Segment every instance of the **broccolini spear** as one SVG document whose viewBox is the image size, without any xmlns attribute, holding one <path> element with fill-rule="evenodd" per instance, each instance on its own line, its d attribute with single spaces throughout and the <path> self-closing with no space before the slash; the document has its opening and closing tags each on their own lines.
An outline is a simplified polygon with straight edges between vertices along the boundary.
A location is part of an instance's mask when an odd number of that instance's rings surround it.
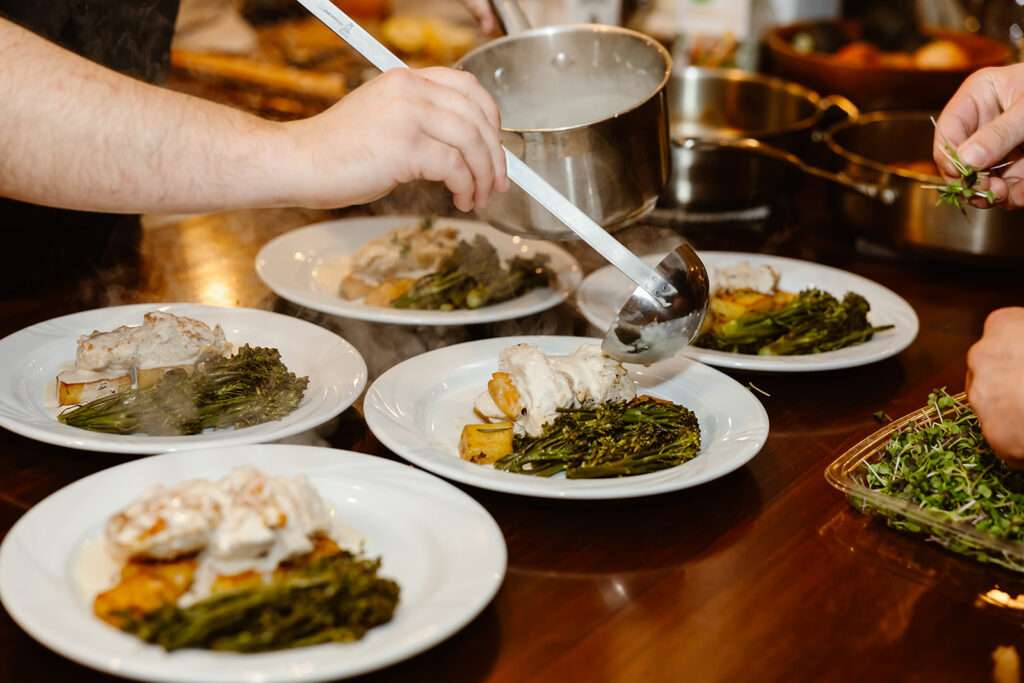
<svg viewBox="0 0 1024 683">
<path fill-rule="evenodd" d="M 518 256 L 510 260 L 507 268 L 502 266 L 496 250 L 483 236 L 477 234 L 472 243 L 461 241 L 454 252 L 444 260 L 437 271 L 417 279 L 406 293 L 393 300 L 390 305 L 395 308 L 440 310 L 471 309 L 517 297 L 534 288 L 547 286 L 551 277 L 547 264 L 546 254 L 527 259 Z"/>
<path fill-rule="evenodd" d="M 246 427 L 283 418 L 296 409 L 308 385 L 308 377 L 298 378 L 281 362 L 279 350 L 245 345 L 234 356 L 213 361 L 191 375 L 180 369 L 169 370 L 155 385 L 142 389 L 133 389 L 92 401 L 59 415 L 58 419 L 67 425 L 99 432 L 121 434 L 144 433 L 157 436 L 197 434 L 208 428 Z"/>
<path fill-rule="evenodd" d="M 514 452 L 494 462 L 495 469 L 546 477 L 565 470 L 567 478 L 603 478 L 627 476 L 651 472 L 675 466 L 696 457 L 700 448 L 700 429 L 695 415 L 685 407 L 645 396 L 629 402 L 613 402 L 590 408 L 561 410 L 559 416 L 546 426 L 539 437 L 517 435 L 514 440 Z"/>
<path fill-rule="evenodd" d="M 394 581 L 376 576 L 381 561 L 358 558 L 346 551 L 317 560 L 309 566 L 276 577 L 271 584 L 244 587 L 223 591 L 183 609 L 172 603 L 136 618 L 127 615 L 122 629 L 170 651 L 186 648 L 199 648 L 251 652 L 275 650 L 331 642 L 349 642 L 361 639 L 370 628 L 390 621 L 398 602 L 399 587 Z"/>
<path fill-rule="evenodd" d="M 729 352 L 768 355 L 798 355 L 824 352 L 858 344 L 871 339 L 874 333 L 892 328 L 893 325 L 871 326 L 866 319 L 870 304 L 861 296 L 849 291 L 841 302 L 830 294 L 818 289 L 803 290 L 788 304 L 774 311 L 762 312 L 749 312 L 701 335 L 695 342 L 696 346 Z"/>
</svg>

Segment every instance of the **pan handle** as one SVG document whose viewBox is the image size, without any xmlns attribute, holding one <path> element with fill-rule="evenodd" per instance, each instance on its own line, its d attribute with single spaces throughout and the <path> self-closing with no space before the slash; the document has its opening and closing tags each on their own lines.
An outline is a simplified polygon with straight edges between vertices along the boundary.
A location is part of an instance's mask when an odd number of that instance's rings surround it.
<svg viewBox="0 0 1024 683">
<path fill-rule="evenodd" d="M 684 149 L 698 151 L 712 151 L 724 149 L 738 150 L 775 159 L 796 167 L 805 173 L 834 182 L 880 202 L 885 205 L 892 205 L 899 196 L 899 191 L 891 186 L 856 181 L 844 173 L 831 172 L 812 165 L 805 162 L 794 154 L 752 138 L 719 139 L 701 138 L 684 138 L 673 140 L 673 144 L 678 145 Z"/>
<path fill-rule="evenodd" d="M 842 95 L 833 94 L 819 98 L 817 105 L 821 113 L 820 118 L 811 132 L 811 139 L 819 143 L 824 136 L 824 131 L 841 121 L 856 122 L 860 115 L 858 107 L 850 100 Z"/>
<path fill-rule="evenodd" d="M 527 30 L 531 28 L 529 20 L 521 6 L 519 0 L 488 0 L 503 33 L 507 35 L 513 35 Z"/>
</svg>

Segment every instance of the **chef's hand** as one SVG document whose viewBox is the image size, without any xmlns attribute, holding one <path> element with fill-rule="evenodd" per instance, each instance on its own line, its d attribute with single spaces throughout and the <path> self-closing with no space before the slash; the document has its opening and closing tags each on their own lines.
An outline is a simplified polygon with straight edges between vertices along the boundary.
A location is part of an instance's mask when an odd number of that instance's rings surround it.
<svg viewBox="0 0 1024 683">
<path fill-rule="evenodd" d="M 462 0 L 463 4 L 471 11 L 476 18 L 482 31 L 486 34 L 492 36 L 500 34 L 500 31 L 497 20 L 490 6 L 488 0 Z"/>
<path fill-rule="evenodd" d="M 323 208 L 369 202 L 388 193 L 399 184 L 418 179 L 442 181 L 452 193 L 456 208 L 465 211 L 486 205 L 492 192 L 508 189 L 504 154 L 499 142 L 500 118 L 496 104 L 471 73 L 440 67 L 415 70 L 394 68 L 363 84 L 326 111 L 314 117 L 286 124 L 297 156 L 291 192 L 299 205 Z"/>
<path fill-rule="evenodd" d="M 938 127 L 953 147 L 962 161 L 976 170 L 987 170 L 1008 160 L 1012 163 L 991 173 L 990 177 L 980 180 L 977 187 L 982 190 L 990 189 L 995 193 L 995 204 L 1003 204 L 1008 210 L 1024 207 L 1024 184 L 1018 182 L 1024 174 L 1024 154 L 1021 149 L 1024 133 L 1024 63 L 1007 66 L 981 69 L 968 77 L 947 104 L 937 120 Z M 933 141 L 933 157 L 947 182 L 959 178 L 959 174 L 944 152 L 945 145 L 937 132 Z M 975 207 L 984 208 L 991 206 L 987 198 L 976 194 L 968 202 Z"/>
<path fill-rule="evenodd" d="M 987 317 L 982 338 L 971 347 L 967 355 L 967 389 L 968 401 L 978 416 L 983 433 L 997 455 L 1011 466 L 1024 470 L 1024 307 L 996 309 Z"/>
</svg>

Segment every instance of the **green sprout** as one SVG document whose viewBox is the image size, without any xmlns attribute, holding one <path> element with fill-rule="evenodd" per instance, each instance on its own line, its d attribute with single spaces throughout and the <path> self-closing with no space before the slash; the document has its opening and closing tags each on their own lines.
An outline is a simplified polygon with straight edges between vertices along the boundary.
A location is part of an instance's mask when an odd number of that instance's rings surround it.
<svg viewBox="0 0 1024 683">
<path fill-rule="evenodd" d="M 966 202 L 976 194 L 985 197 L 991 205 L 995 203 L 995 193 L 991 190 L 981 190 L 976 188 L 977 183 L 990 175 L 990 171 L 976 170 L 970 165 L 962 161 L 954 148 L 939 128 L 934 117 L 930 118 L 943 142 L 943 153 L 954 166 L 960 175 L 960 179 L 944 185 L 923 185 L 923 189 L 933 189 L 938 191 L 939 195 L 936 205 L 944 202 L 957 206 L 966 218 Z"/>
</svg>

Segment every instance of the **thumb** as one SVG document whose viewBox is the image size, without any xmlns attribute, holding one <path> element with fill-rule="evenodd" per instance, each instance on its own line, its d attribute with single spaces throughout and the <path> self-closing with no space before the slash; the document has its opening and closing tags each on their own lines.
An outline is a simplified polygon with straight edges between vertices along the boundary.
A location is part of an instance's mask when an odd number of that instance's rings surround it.
<svg viewBox="0 0 1024 683">
<path fill-rule="evenodd" d="M 962 161 L 978 171 L 995 166 L 1024 140 L 1024 107 L 1016 103 L 1013 106 L 974 132 L 958 149 L 957 153 Z"/>
</svg>

